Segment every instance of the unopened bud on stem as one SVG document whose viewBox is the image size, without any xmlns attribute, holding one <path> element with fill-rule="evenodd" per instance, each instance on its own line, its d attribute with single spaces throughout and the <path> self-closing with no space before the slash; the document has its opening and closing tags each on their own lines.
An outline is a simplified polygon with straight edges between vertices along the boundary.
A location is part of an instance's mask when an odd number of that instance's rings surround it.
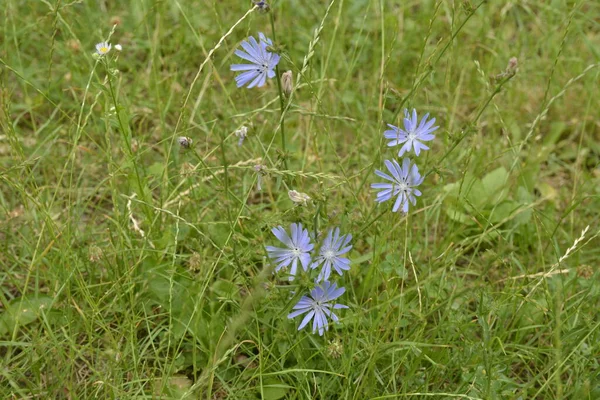
<svg viewBox="0 0 600 400">
<path fill-rule="evenodd" d="M 283 73 L 281 77 L 282 89 L 283 92 L 286 97 L 289 98 L 292 92 L 293 88 L 293 75 L 291 70 L 287 70 L 289 71 Z"/>
</svg>

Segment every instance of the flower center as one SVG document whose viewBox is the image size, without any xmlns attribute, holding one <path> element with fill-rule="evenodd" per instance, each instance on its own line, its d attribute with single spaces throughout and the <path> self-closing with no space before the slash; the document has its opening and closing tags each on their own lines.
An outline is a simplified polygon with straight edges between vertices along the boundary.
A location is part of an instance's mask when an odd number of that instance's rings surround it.
<svg viewBox="0 0 600 400">
<path fill-rule="evenodd" d="M 260 67 L 255 70 L 259 73 L 267 73 L 268 71 L 268 64 L 264 63 L 258 66 Z"/>
<path fill-rule="evenodd" d="M 335 253 L 332 249 L 328 249 L 323 252 L 323 256 L 327 259 L 330 259 L 335 257 Z"/>
<path fill-rule="evenodd" d="M 417 138 L 417 134 L 414 132 L 410 132 L 408 136 L 408 139 L 411 140 L 411 141 L 416 139 Z"/>
<path fill-rule="evenodd" d="M 408 192 L 409 187 L 407 183 L 405 181 L 401 181 L 397 183 L 396 182 L 394 190 L 395 189 L 399 190 L 397 191 L 400 192 L 404 192 L 404 193 Z"/>
<path fill-rule="evenodd" d="M 299 249 L 301 248 L 296 247 L 292 248 L 292 252 L 294 256 L 295 257 L 299 257 L 301 254 L 301 250 Z"/>
</svg>

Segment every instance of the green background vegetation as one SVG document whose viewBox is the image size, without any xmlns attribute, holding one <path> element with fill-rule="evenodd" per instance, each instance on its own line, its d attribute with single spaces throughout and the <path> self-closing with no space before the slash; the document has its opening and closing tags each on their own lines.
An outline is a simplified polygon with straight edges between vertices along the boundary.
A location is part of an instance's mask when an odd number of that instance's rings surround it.
<svg viewBox="0 0 600 400">
<path fill-rule="evenodd" d="M 491 1 L 483 4 L 452 1 L 348 0 L 273 0 L 276 47 L 282 50 L 281 71 L 292 69 L 297 87 L 285 116 L 286 151 L 280 146 L 280 108 L 275 81 L 260 89 L 237 89 L 229 65 L 240 61 L 233 53 L 243 39 L 261 32 L 272 38 L 270 15 L 255 11 L 242 18 L 252 5 L 246 1 L 45 1 L 0 1 L 0 360 L 0 397 L 9 398 L 365 399 L 369 398 L 600 399 L 600 357 L 598 259 L 600 128 L 600 3 L 593 1 Z M 336 281 L 348 290 L 338 301 L 350 307 L 322 338 L 296 329 L 300 321 L 286 320 L 290 308 L 312 285 L 307 276 L 290 284 L 267 267 L 264 244 L 276 244 L 270 228 L 300 221 L 314 231 L 336 226 L 353 234 L 352 270 Z M 390 213 L 390 202 L 376 207 L 370 184 L 378 180 L 372 172 L 397 153 L 386 146 L 381 133 L 405 106 L 433 114 L 440 126 L 432 149 L 417 159 L 421 172 L 427 174 L 417 206 L 406 216 Z M 110 67 L 92 57 L 95 44 L 107 38 L 116 24 L 110 42 L 123 44 L 122 53 L 110 52 Z M 294 206 L 287 196 L 288 188 L 309 194 L 314 200 L 307 206 Z M 516 76 L 502 76 L 511 57 L 519 58 Z M 234 131 L 248 125 L 250 136 L 238 147 Z M 194 149 L 180 150 L 177 136 L 192 137 Z M 257 163 L 265 166 L 261 192 L 257 191 Z M 208 54 L 238 21 L 209 60 Z"/>
</svg>

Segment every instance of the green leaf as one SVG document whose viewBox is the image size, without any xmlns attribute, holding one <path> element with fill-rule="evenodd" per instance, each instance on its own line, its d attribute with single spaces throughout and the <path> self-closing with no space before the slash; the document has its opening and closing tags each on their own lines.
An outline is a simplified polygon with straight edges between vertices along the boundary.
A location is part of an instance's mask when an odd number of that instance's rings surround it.
<svg viewBox="0 0 600 400">
<path fill-rule="evenodd" d="M 163 176 L 162 175 L 164 171 L 164 163 L 156 162 L 151 165 L 147 170 L 148 174 L 157 177 Z"/>
<path fill-rule="evenodd" d="M 508 219 L 511 215 L 520 205 L 514 201 L 509 201 L 504 202 L 500 204 L 493 210 L 493 214 L 490 217 L 490 222 L 495 224 Z"/>
<path fill-rule="evenodd" d="M 462 224 L 471 225 L 475 223 L 474 219 L 469 216 L 456 208 L 451 206 L 446 206 L 445 211 L 449 218 L 453 220 Z"/>
<path fill-rule="evenodd" d="M 481 180 L 477 179 L 473 179 L 469 184 L 469 185 L 463 194 L 466 199 L 467 199 L 469 204 L 473 205 L 477 210 L 481 210 L 487 205 L 487 201 L 489 197 L 489 193 L 487 192 L 485 187 Z"/>
<path fill-rule="evenodd" d="M 240 290 L 237 285 L 229 281 L 223 280 L 217 280 L 212 286 L 212 291 L 219 297 L 229 300 L 239 300 L 239 292 Z"/>
<path fill-rule="evenodd" d="M 0 317 L 0 336 L 3 336 L 8 333 L 13 331 L 17 325 L 24 326 L 36 321 L 44 309 L 49 310 L 53 300 L 50 296 L 41 296 L 40 297 L 28 299 L 29 298 L 17 298 L 10 302 Z"/>
<path fill-rule="evenodd" d="M 504 167 L 500 167 L 489 173 L 482 179 L 482 183 L 486 194 L 486 198 L 493 200 L 493 203 L 496 204 L 506 198 L 508 194 L 508 190 L 502 190 L 505 189 L 507 185 L 509 175 Z"/>
<path fill-rule="evenodd" d="M 280 381 L 268 380 L 263 386 L 263 399 L 268 400 L 277 400 L 285 397 L 289 389 L 293 389 L 292 387 Z"/>
</svg>

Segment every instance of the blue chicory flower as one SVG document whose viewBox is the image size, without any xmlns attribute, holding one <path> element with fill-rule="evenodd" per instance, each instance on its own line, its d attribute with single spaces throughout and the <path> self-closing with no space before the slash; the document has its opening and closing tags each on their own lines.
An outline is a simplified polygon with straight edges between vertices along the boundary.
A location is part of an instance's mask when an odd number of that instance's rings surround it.
<svg viewBox="0 0 600 400">
<path fill-rule="evenodd" d="M 376 175 L 392 182 L 390 183 L 375 183 L 371 185 L 373 189 L 383 189 L 377 193 L 376 201 L 380 203 L 389 200 L 397 195 L 397 199 L 392 209 L 395 213 L 402 205 L 402 211 L 407 214 L 409 207 L 409 200 L 414 206 L 416 203 L 416 196 L 420 196 L 421 192 L 416 187 L 423 183 L 423 178 L 419 173 L 416 163 L 411 165 L 411 159 L 404 158 L 401 167 L 396 160 L 385 160 L 384 162 L 391 176 L 379 170 L 374 171 Z"/>
<path fill-rule="evenodd" d="M 285 244 L 286 248 L 281 248 L 270 246 L 266 246 L 269 257 L 277 263 L 275 270 L 277 272 L 283 268 L 291 265 L 289 281 L 293 280 L 297 270 L 299 260 L 303 269 L 307 272 L 311 259 L 310 252 L 313 250 L 314 246 L 310 241 L 308 230 L 303 228 L 301 223 L 291 223 L 291 236 L 289 236 L 283 227 L 279 226 L 272 229 L 272 233 L 283 243 Z"/>
<path fill-rule="evenodd" d="M 278 54 L 267 51 L 267 47 L 272 45 L 272 41 L 265 37 L 264 33 L 259 33 L 259 42 L 253 36 L 249 37 L 248 41 L 244 41 L 240 44 L 245 51 L 239 49 L 235 51 L 236 55 L 250 62 L 250 64 L 231 64 L 231 71 L 244 71 L 235 78 L 238 88 L 247 85 L 248 88 L 261 87 L 266 83 L 266 77 L 271 78 L 275 77 L 275 73 L 274 69 L 279 62 L 280 58 Z"/>
<path fill-rule="evenodd" d="M 350 259 L 341 256 L 351 250 L 352 246 L 348 246 L 352 238 L 352 234 L 348 234 L 340 236 L 340 229 L 335 227 L 335 230 L 330 229 L 327 236 L 324 240 L 319 253 L 310 267 L 314 269 L 323 264 L 321 271 L 318 276 L 316 282 L 327 281 L 330 277 L 332 266 L 340 276 L 346 271 L 350 269 Z"/>
<path fill-rule="evenodd" d="M 398 154 L 399 157 L 413 149 L 416 156 L 419 156 L 421 150 L 427 150 L 430 148 L 421 141 L 431 141 L 436 137 L 431 133 L 440 128 L 437 126 L 433 127 L 435 121 L 435 117 L 428 121 L 429 113 L 425 114 L 418 125 L 417 111 L 413 109 L 411 117 L 406 109 L 404 110 L 405 116 L 404 121 L 404 130 L 388 123 L 390 129 L 384 132 L 384 137 L 391 140 L 388 144 L 389 147 L 395 146 L 403 144 Z"/>
<path fill-rule="evenodd" d="M 345 292 L 345 287 L 337 288 L 335 283 L 332 284 L 325 280 L 321 285 L 314 288 L 310 293 L 310 297 L 304 295 L 297 304 L 293 308 L 294 311 L 288 315 L 288 320 L 305 313 L 309 313 L 303 319 L 298 329 L 299 330 L 303 329 L 313 318 L 313 334 L 317 331 L 322 336 L 325 330 L 328 330 L 328 323 L 327 316 L 336 322 L 339 320 L 332 310 L 333 309 L 349 308 L 341 304 L 333 304 L 331 303 Z"/>
</svg>

